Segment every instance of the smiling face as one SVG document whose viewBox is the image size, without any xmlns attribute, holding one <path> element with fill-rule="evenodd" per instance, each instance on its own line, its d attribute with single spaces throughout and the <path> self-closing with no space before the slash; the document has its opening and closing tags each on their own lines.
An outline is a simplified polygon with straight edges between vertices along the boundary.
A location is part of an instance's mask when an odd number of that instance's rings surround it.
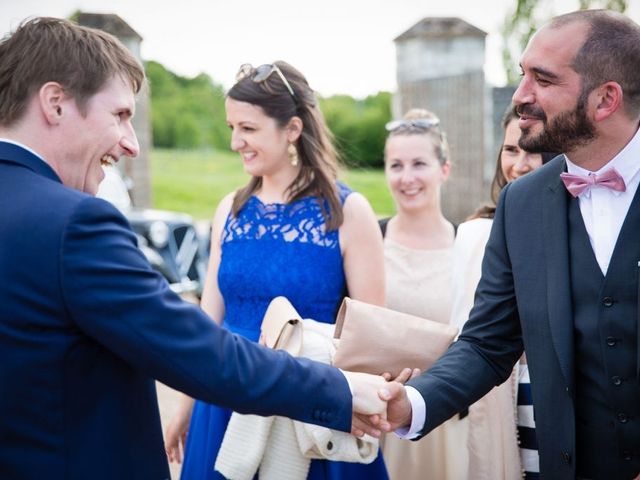
<svg viewBox="0 0 640 480">
<path fill-rule="evenodd" d="M 102 165 L 116 163 L 122 155 L 134 157 L 139 153 L 138 142 L 131 122 L 135 107 L 135 99 L 132 87 L 119 76 L 108 81 L 102 89 L 88 99 L 81 109 L 74 98 L 66 96 L 60 104 L 60 123 L 58 127 L 63 151 L 56 162 L 56 171 L 66 186 L 95 195 L 104 176 Z"/>
<path fill-rule="evenodd" d="M 251 175 L 257 177 L 272 176 L 284 170 L 295 169 L 291 164 L 287 150 L 290 140 L 291 132 L 285 128 L 281 128 L 274 119 L 266 115 L 261 107 L 245 102 L 238 101 L 228 97 L 225 102 L 227 122 L 232 131 L 231 149 L 241 154 L 245 171 Z"/>
<path fill-rule="evenodd" d="M 595 127 L 588 114 L 588 92 L 582 92 L 582 79 L 572 66 L 575 57 L 586 38 L 588 26 L 585 22 L 576 21 L 560 27 L 545 26 L 532 38 L 520 61 L 523 74 L 520 84 L 513 97 L 520 117 L 519 125 L 522 131 L 520 146 L 531 152 L 555 151 L 568 153 L 578 148 L 588 145 L 595 136 Z"/>
<path fill-rule="evenodd" d="M 436 205 L 439 201 L 441 184 L 447 179 L 449 172 L 449 163 L 442 165 L 437 158 L 434 143 L 429 136 L 422 134 L 412 134 L 410 135 L 393 135 L 388 138 L 385 149 L 385 174 L 389 187 L 397 206 L 398 210 L 409 211 L 417 211 Z"/>
<path fill-rule="evenodd" d="M 505 138 L 500 153 L 500 163 L 503 174 L 508 183 L 517 178 L 538 168 L 542 165 L 542 158 L 541 154 L 535 153 L 530 153 L 522 149 L 518 144 L 521 135 L 521 131 L 518 125 L 518 119 L 514 117 L 508 124 L 505 130 Z"/>
<path fill-rule="evenodd" d="M 576 21 L 559 27 L 546 26 L 533 36 L 522 57 L 522 81 L 513 95 L 513 101 L 517 106 L 522 134 L 520 141 L 520 147 L 532 152 L 556 151 L 569 153 L 577 148 L 588 145 L 595 136 L 595 127 L 588 116 L 588 92 L 582 92 L 583 80 L 572 66 L 574 60 L 587 35 L 588 27 L 585 22 Z"/>
</svg>

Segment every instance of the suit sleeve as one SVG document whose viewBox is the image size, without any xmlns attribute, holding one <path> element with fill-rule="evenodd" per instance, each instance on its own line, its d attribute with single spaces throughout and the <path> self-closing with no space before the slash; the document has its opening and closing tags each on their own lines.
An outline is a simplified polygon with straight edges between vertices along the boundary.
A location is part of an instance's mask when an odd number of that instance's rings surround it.
<svg viewBox="0 0 640 480">
<path fill-rule="evenodd" d="M 98 199 L 88 198 L 80 203 L 65 230 L 60 258 L 60 284 L 70 318 L 85 335 L 117 357 L 145 374 L 194 397 L 245 413 L 265 415 L 279 415 L 348 432 L 351 424 L 351 395 L 344 375 L 335 368 L 302 359 L 296 359 L 283 352 L 272 351 L 235 335 L 220 327 L 196 306 L 183 301 L 171 291 L 164 279 L 152 270 L 137 246 L 135 237 L 123 216 L 108 203 Z"/>
<path fill-rule="evenodd" d="M 505 210 L 508 205 L 509 184 L 502 193 L 497 209 L 482 265 L 482 273 L 471 314 L 458 339 L 430 370 L 408 383 L 420 392 L 426 403 L 426 420 L 422 436 L 457 413 L 463 410 L 483 396 L 493 387 L 502 383 L 508 378 L 515 363 L 522 354 L 523 347 L 512 272 L 505 232 Z"/>
</svg>

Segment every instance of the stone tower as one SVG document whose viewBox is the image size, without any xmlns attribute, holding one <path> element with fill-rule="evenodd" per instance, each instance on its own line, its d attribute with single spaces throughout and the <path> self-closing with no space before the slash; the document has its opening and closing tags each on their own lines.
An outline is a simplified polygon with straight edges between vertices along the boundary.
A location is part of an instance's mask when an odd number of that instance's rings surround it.
<svg viewBox="0 0 640 480">
<path fill-rule="evenodd" d="M 452 175 L 443 189 L 442 205 L 445 216 L 455 223 L 461 222 L 488 198 L 489 183 L 485 173 L 486 145 L 491 143 L 491 132 L 486 131 L 484 122 L 490 118 L 483 66 L 485 57 L 485 32 L 458 18 L 432 17 L 423 19 L 395 39 L 396 46 L 398 91 L 394 103 L 394 117 L 398 118 L 410 108 L 426 108 L 439 116 L 449 141 Z"/>
<path fill-rule="evenodd" d="M 152 144 L 149 106 L 150 102 L 148 85 L 144 84 L 137 97 L 136 112 L 133 121 L 140 147 L 140 154 L 134 159 L 124 157 L 121 161 L 124 176 L 132 181 L 131 195 L 133 204 L 138 207 L 152 207 L 149 157 Z M 140 48 L 142 37 L 122 19 L 118 15 L 110 14 L 85 13 L 80 12 L 76 20 L 79 25 L 85 26 L 102 30 L 115 36 L 128 48 L 142 64 Z"/>
</svg>

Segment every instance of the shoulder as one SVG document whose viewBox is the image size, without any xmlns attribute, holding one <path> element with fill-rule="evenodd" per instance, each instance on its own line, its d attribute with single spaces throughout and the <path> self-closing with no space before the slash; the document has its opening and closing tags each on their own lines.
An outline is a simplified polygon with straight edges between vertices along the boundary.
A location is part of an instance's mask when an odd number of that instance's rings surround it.
<svg viewBox="0 0 640 480">
<path fill-rule="evenodd" d="M 111 225 L 107 228 L 113 228 L 130 230 L 129 222 L 119 210 L 111 203 L 103 199 L 87 195 L 84 195 L 77 198 L 71 215 L 69 219 L 69 226 L 78 225 L 91 225 L 106 224 Z"/>
<path fill-rule="evenodd" d="M 212 221 L 212 238 L 220 239 L 223 230 L 231 212 L 232 206 L 236 193 L 235 191 L 226 195 L 219 203 L 214 214 Z"/>
<path fill-rule="evenodd" d="M 353 191 L 347 198 L 343 207 L 343 213 L 344 219 L 340 229 L 341 235 L 346 240 L 354 238 L 360 239 L 367 238 L 382 238 L 381 232 L 374 211 L 366 198 L 361 194 Z"/>
<path fill-rule="evenodd" d="M 473 236 L 486 231 L 490 230 L 494 220 L 486 218 L 476 218 L 471 220 L 463 222 L 458 226 L 457 231 L 457 238 L 462 237 L 463 238 L 467 236 Z"/>
<path fill-rule="evenodd" d="M 361 194 L 352 190 L 351 192 L 344 201 L 343 208 L 345 220 L 349 217 L 356 217 L 360 215 L 364 215 L 373 214 L 373 210 L 368 200 Z"/>
<path fill-rule="evenodd" d="M 234 192 L 227 193 L 219 203 L 214 214 L 213 222 L 221 218 L 225 220 L 231 211 L 232 205 L 236 194 L 235 190 Z"/>
<path fill-rule="evenodd" d="M 517 179 L 506 186 L 504 190 L 509 190 L 511 195 L 522 194 L 526 194 L 532 191 L 539 192 L 541 188 L 550 185 L 555 186 L 561 182 L 559 175 L 565 170 L 566 163 L 564 155 L 559 155 L 551 161 L 540 168 L 532 172 Z"/>
</svg>

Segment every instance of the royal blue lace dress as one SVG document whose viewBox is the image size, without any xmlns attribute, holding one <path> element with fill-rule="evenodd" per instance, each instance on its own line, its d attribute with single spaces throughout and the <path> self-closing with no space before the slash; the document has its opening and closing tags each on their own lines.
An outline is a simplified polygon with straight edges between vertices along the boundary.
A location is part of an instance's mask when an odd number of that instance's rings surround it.
<svg viewBox="0 0 640 480">
<path fill-rule="evenodd" d="M 260 324 L 269 302 L 275 297 L 281 295 L 287 297 L 302 317 L 332 323 L 345 291 L 345 279 L 337 229 L 326 233 L 324 219 L 318 200 L 314 197 L 307 197 L 288 204 L 265 204 L 253 195 L 235 218 L 231 214 L 227 219 L 221 238 L 221 258 L 218 275 L 219 287 L 225 303 L 224 327 L 255 342 L 259 339 Z M 181 479 L 186 480 L 224 479 L 213 468 L 232 411 L 196 400 L 189 430 Z M 319 460 L 312 461 L 308 478 L 314 480 L 375 480 L 388 478 L 381 455 L 370 465 Z M 338 184 L 342 203 L 351 191 L 344 184 Z"/>
</svg>

